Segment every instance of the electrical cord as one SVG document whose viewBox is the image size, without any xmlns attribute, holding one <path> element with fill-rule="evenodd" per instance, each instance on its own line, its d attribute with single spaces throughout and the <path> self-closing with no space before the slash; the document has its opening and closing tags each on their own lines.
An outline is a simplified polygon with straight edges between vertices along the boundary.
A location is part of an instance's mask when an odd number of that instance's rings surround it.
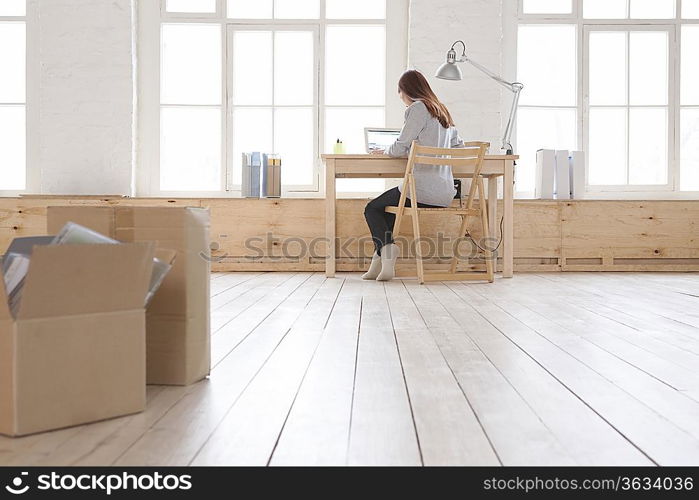
<svg viewBox="0 0 699 500">
<path fill-rule="evenodd" d="M 489 251 L 493 252 L 497 252 L 500 248 L 502 244 L 504 239 L 503 235 L 504 215 L 501 219 L 499 226 L 500 234 L 500 238 L 498 244 L 495 249 L 489 250 L 485 249 L 479 245 L 475 239 L 467 229 L 466 235 L 477 248 L 483 252 L 486 253 Z"/>
</svg>

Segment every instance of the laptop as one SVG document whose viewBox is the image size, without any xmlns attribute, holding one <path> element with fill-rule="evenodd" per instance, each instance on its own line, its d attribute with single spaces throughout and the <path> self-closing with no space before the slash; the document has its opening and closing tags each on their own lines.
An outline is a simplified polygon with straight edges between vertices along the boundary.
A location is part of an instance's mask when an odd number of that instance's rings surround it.
<svg viewBox="0 0 699 500">
<path fill-rule="evenodd" d="M 365 128 L 365 144 L 367 153 L 371 153 L 375 150 L 387 149 L 390 146 L 397 140 L 401 133 L 401 129 L 381 128 Z"/>
</svg>

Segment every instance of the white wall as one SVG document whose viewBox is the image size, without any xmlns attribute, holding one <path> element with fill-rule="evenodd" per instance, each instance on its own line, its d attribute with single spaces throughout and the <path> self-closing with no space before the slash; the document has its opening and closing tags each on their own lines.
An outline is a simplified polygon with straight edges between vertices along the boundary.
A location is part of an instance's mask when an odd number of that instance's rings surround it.
<svg viewBox="0 0 699 500">
<path fill-rule="evenodd" d="M 497 84 L 468 64 L 460 65 L 465 79 L 460 82 L 443 81 L 433 77 L 436 70 L 446 59 L 446 54 L 453 42 L 460 39 L 466 43 L 470 57 L 498 74 L 502 73 L 503 28 L 502 23 L 502 0 L 411 0 L 409 46 L 409 64 L 427 75 L 438 97 L 449 107 L 464 140 L 485 140 L 491 142 L 491 151 L 499 151 L 502 131 L 502 91 Z M 514 75 L 504 75 L 507 80 Z"/>
<path fill-rule="evenodd" d="M 129 194 L 131 190 L 133 136 L 132 132 L 133 114 L 132 17 L 131 0 L 33 0 L 36 4 L 35 34 L 37 38 L 39 62 L 38 75 L 38 150 L 35 155 L 40 171 L 42 193 L 59 194 Z"/>
<path fill-rule="evenodd" d="M 40 105 L 35 113 L 38 136 L 33 154 L 33 168 L 39 168 L 41 183 L 35 191 L 47 194 L 130 194 L 132 185 L 133 155 L 135 137 L 133 133 L 134 79 L 132 40 L 133 19 L 132 0 L 30 0 L 33 6 L 38 62 L 34 61 L 38 82 L 34 93 Z M 423 71 L 430 77 L 436 91 L 452 112 L 463 137 L 468 140 L 489 140 L 497 151 L 501 132 L 501 92 L 498 86 L 470 66 L 463 65 L 464 82 L 447 82 L 434 79 L 432 75 L 445 58 L 446 52 L 455 40 L 464 39 L 473 58 L 497 72 L 501 72 L 502 30 L 501 0 L 411 0 L 409 44 L 410 66 Z"/>
</svg>

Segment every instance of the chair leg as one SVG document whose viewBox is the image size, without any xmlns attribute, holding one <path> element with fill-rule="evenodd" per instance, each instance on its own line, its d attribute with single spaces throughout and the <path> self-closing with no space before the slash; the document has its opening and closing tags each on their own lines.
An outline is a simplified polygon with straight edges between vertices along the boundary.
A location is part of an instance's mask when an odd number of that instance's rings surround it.
<svg viewBox="0 0 699 500">
<path fill-rule="evenodd" d="M 487 207 L 485 197 L 485 192 L 483 178 L 479 176 L 478 180 L 479 202 L 483 237 L 484 241 L 490 243 L 490 232 L 488 220 Z M 493 260 L 494 252 L 486 248 L 485 257 L 487 279 L 490 283 L 494 282 L 494 264 Z"/>
<path fill-rule="evenodd" d="M 412 217 L 413 221 L 413 229 L 415 241 L 416 253 L 416 262 L 418 278 L 420 284 L 425 284 L 424 273 L 424 269 L 421 245 L 420 227 L 419 220 L 419 211 L 415 210 Z"/>
<path fill-rule="evenodd" d="M 408 181 L 410 185 L 411 201 L 413 225 L 413 229 L 416 251 L 416 262 L 418 278 L 420 284 L 425 284 L 424 267 L 422 258 L 421 239 L 419 216 L 418 203 L 414 178 L 411 173 L 408 177 Z"/>
<path fill-rule="evenodd" d="M 392 234 L 394 241 L 400 232 L 400 228 L 404 215 L 408 189 L 410 189 L 410 177 L 404 183 L 399 202 L 398 207 L 398 212 L 396 216 L 392 230 Z"/>
<path fill-rule="evenodd" d="M 465 236 L 467 229 L 469 216 L 465 215 L 461 215 L 462 223 L 460 229 L 458 233 L 458 238 L 453 248 L 453 252 L 454 254 L 451 263 L 450 271 L 452 275 L 457 272 L 458 260 L 456 254 L 459 242 L 459 238 L 460 239 Z"/>
</svg>

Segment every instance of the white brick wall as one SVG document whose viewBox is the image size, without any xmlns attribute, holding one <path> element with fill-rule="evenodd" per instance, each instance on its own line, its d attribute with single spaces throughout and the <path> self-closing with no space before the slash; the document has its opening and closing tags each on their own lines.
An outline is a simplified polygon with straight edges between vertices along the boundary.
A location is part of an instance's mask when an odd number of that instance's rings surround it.
<svg viewBox="0 0 699 500">
<path fill-rule="evenodd" d="M 131 29 L 132 25 L 131 0 L 38 0 L 39 80 L 39 149 L 37 157 L 41 171 L 41 192 L 53 194 L 130 194 L 132 172 L 132 132 L 133 82 Z"/>
<path fill-rule="evenodd" d="M 465 140 L 485 140 L 491 142 L 491 151 L 499 151 L 503 123 L 501 110 L 503 93 L 497 84 L 468 64 L 460 64 L 465 79 L 460 82 L 443 81 L 433 77 L 436 70 L 446 59 L 446 53 L 454 41 L 461 39 L 466 43 L 470 57 L 496 73 L 501 74 L 501 55 L 503 46 L 502 13 L 501 0 L 411 0 L 409 61 L 412 67 L 425 73 L 437 94 L 449 108 L 461 133 Z"/>
<path fill-rule="evenodd" d="M 29 0 L 37 3 L 40 68 L 38 92 L 40 104 L 38 123 L 39 139 L 37 159 L 41 173 L 41 192 L 48 194 L 130 194 L 132 181 L 133 117 L 132 13 L 130 0 Z M 502 127 L 501 107 L 502 93 L 494 83 L 468 65 L 461 65 L 465 77 L 463 82 L 446 82 L 435 79 L 432 75 L 445 58 L 446 52 L 455 40 L 464 39 L 474 59 L 497 72 L 501 72 L 502 30 L 501 0 L 412 0 L 410 13 L 409 56 L 411 66 L 426 73 L 439 96 L 451 110 L 463 137 L 468 140 L 489 140 L 497 151 Z"/>
</svg>

